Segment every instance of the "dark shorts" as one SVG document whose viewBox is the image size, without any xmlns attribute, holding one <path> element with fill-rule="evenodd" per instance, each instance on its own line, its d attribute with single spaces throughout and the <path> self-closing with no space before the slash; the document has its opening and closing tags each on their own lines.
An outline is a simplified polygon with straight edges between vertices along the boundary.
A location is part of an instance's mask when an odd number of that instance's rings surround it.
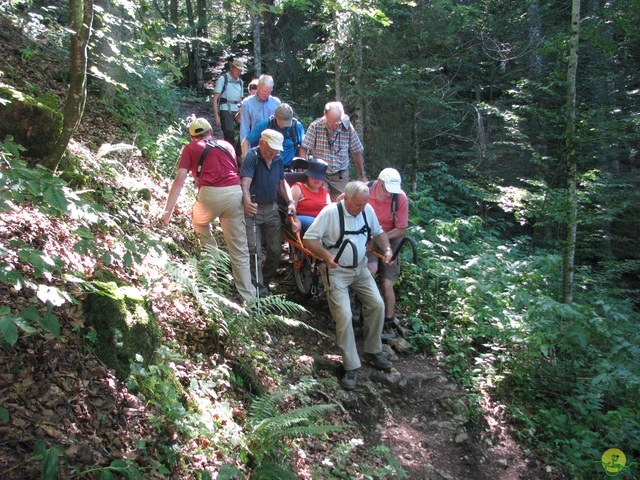
<svg viewBox="0 0 640 480">
<path fill-rule="evenodd" d="M 381 278 L 390 280 L 395 282 L 399 277 L 401 272 L 401 268 L 399 260 L 399 256 L 390 264 L 388 264 L 378 257 L 371 253 L 367 253 L 367 263 L 378 263 L 378 274 Z M 394 251 L 400 243 L 402 239 L 394 239 L 390 241 L 391 247 Z M 380 253 L 384 253 L 376 247 L 375 248 Z"/>
</svg>

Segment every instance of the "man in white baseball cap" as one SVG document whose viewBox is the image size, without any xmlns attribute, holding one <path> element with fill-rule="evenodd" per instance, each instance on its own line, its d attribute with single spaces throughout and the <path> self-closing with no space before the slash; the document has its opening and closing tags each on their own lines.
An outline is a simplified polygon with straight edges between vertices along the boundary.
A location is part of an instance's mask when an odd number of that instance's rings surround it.
<svg viewBox="0 0 640 480">
<path fill-rule="evenodd" d="M 378 178 L 370 188 L 369 203 L 373 208 L 381 226 L 387 235 L 392 249 L 396 249 L 405 235 L 408 224 L 408 199 L 401 187 L 401 175 L 395 168 L 385 168 L 380 173 Z M 374 276 L 377 272 L 381 281 L 382 296 L 385 304 L 385 317 L 382 337 L 383 341 L 387 340 L 395 336 L 393 328 L 396 322 L 395 317 L 395 307 L 396 299 L 393 284 L 399 277 L 401 271 L 399 257 L 390 264 L 382 261 L 372 253 L 368 253 L 368 268 Z"/>
<path fill-rule="evenodd" d="M 253 282 L 260 296 L 269 294 L 269 281 L 275 274 L 279 264 L 283 240 L 282 226 L 277 201 L 278 192 L 288 203 L 288 214 L 295 215 L 295 207 L 290 188 L 285 179 L 282 155 L 284 136 L 273 129 L 267 129 L 262 132 L 260 141 L 258 146 L 248 151 L 242 164 L 241 178 L 247 237 L 250 255 L 254 260 L 251 273 Z M 266 259 L 262 263 L 262 239 L 264 239 L 266 250 Z"/>
</svg>

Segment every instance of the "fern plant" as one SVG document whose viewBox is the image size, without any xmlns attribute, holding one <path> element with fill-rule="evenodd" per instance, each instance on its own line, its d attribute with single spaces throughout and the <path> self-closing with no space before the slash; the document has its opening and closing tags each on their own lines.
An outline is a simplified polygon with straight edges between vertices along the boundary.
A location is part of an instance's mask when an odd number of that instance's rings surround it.
<svg viewBox="0 0 640 480">
<path fill-rule="evenodd" d="M 319 418 L 327 412 L 337 407 L 337 404 L 321 404 L 304 406 L 287 411 L 283 411 L 287 402 L 295 395 L 300 395 L 301 391 L 281 390 L 255 400 L 250 409 L 248 421 L 246 427 L 246 436 L 249 453 L 255 462 L 252 479 L 274 479 L 297 478 L 281 460 L 287 456 L 289 448 L 287 441 L 291 441 L 302 437 L 322 435 L 345 428 L 347 425 L 333 425 L 320 422 Z"/>
<path fill-rule="evenodd" d="M 164 268 L 176 282 L 191 294 L 210 321 L 215 334 L 224 338 L 227 349 L 232 350 L 233 344 L 244 345 L 257 335 L 269 329 L 281 327 L 300 327 L 309 329 L 321 335 L 325 334 L 304 323 L 290 317 L 307 311 L 303 307 L 280 296 L 272 296 L 260 299 L 245 306 L 241 305 L 228 298 L 233 287 L 229 257 L 227 253 L 215 246 L 204 245 L 201 259 L 189 259 L 186 264 L 166 264 Z"/>
</svg>

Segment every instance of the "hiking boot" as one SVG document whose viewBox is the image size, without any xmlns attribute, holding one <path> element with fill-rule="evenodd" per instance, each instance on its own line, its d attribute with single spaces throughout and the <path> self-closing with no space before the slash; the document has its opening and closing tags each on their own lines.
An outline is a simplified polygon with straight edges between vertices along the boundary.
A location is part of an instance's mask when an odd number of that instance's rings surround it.
<svg viewBox="0 0 640 480">
<path fill-rule="evenodd" d="M 351 391 L 356 388 L 357 380 L 357 373 L 358 369 L 353 369 L 351 370 L 347 370 L 344 375 L 340 382 L 341 385 L 344 390 Z"/>
<path fill-rule="evenodd" d="M 389 322 L 389 323 L 384 323 L 382 332 L 381 337 L 382 342 L 385 343 L 389 340 L 397 337 L 397 335 L 393 323 Z"/>
<path fill-rule="evenodd" d="M 392 369 L 393 365 L 391 361 L 386 358 L 383 352 L 379 352 L 374 354 L 370 353 L 364 353 L 363 358 L 367 361 L 374 365 L 378 369 L 387 371 Z"/>
</svg>

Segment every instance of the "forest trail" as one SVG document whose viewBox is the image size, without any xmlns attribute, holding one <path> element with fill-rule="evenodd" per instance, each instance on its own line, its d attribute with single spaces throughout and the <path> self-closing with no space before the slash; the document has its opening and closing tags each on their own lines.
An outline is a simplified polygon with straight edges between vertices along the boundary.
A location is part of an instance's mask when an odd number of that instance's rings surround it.
<svg viewBox="0 0 640 480">
<path fill-rule="evenodd" d="M 295 334 L 295 347 L 316 360 L 315 374 L 319 377 L 333 378 L 335 382 L 331 400 L 339 402 L 349 414 L 361 433 L 365 449 L 384 444 L 407 473 L 409 479 L 420 480 L 552 480 L 565 478 L 562 473 L 544 464 L 515 440 L 501 413 L 499 406 L 485 407 L 480 414 L 475 413 L 463 390 L 450 380 L 434 359 L 421 354 L 408 353 L 398 354 L 388 345 L 384 346 L 386 354 L 395 363 L 392 373 L 382 373 L 364 363 L 358 377 L 358 386 L 354 392 L 346 392 L 339 387 L 338 349 L 333 338 L 335 326 L 328 311 L 326 298 L 322 292 L 312 298 L 303 298 L 297 293 L 287 254 L 283 251 L 281 263 L 273 290 L 273 294 L 281 294 L 307 308 L 310 312 L 302 321 L 329 335 L 325 338 L 302 330 Z M 207 118 L 213 125 L 210 105 L 205 102 L 185 102 L 181 103 L 184 118 L 192 114 Z M 358 338 L 358 348 L 362 353 L 362 339 Z"/>
<path fill-rule="evenodd" d="M 397 354 L 388 345 L 384 346 L 386 354 L 395 364 L 391 373 L 380 372 L 364 362 L 358 377 L 358 387 L 352 392 L 343 391 L 338 383 L 339 375 L 336 363 L 339 358 L 339 350 L 333 338 L 335 326 L 328 311 L 326 298 L 322 292 L 312 298 L 301 298 L 297 293 L 287 256 L 283 256 L 274 292 L 306 306 L 310 313 L 302 320 L 329 336 L 324 338 L 301 330 L 296 337 L 296 347 L 315 360 L 317 377 L 334 379 L 331 401 L 338 401 L 348 412 L 360 431 L 366 448 L 384 445 L 390 449 L 390 456 L 396 458 L 411 480 L 535 480 L 568 478 L 554 468 L 547 465 L 515 440 L 509 427 L 501 416 L 500 406 L 486 407 L 476 414 L 463 390 L 449 378 L 434 358 L 412 352 Z M 358 337 L 358 350 L 362 353 L 362 339 Z"/>
</svg>

